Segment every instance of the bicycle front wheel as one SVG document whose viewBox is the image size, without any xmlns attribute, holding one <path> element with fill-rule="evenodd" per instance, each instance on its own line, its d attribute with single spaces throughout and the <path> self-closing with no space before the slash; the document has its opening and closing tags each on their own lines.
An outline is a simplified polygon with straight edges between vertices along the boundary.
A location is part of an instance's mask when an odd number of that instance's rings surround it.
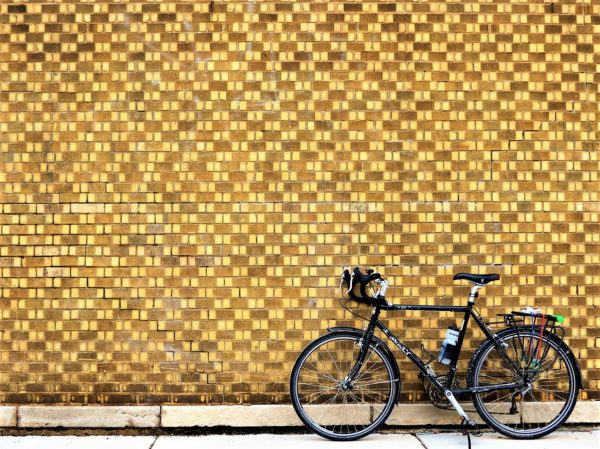
<svg viewBox="0 0 600 449">
<path fill-rule="evenodd" d="M 398 382 L 394 375 L 393 363 L 389 359 L 380 342 L 372 342 L 368 349 L 364 363 L 353 382 L 345 384 L 346 378 L 358 359 L 361 349 L 361 337 L 351 332 L 335 332 L 321 337 L 310 344 L 300 355 L 292 371 L 290 389 L 292 402 L 296 412 L 302 421 L 314 432 L 328 439 L 340 441 L 354 440 L 366 436 L 383 424 L 392 411 L 397 392 Z"/>
<path fill-rule="evenodd" d="M 482 419 L 498 432 L 510 437 L 520 439 L 532 439 L 546 435 L 557 429 L 569 417 L 575 406 L 578 394 L 577 367 L 569 353 L 566 345 L 546 332 L 533 331 L 529 328 L 507 329 L 498 334 L 498 339 L 505 347 L 501 354 L 491 340 L 487 340 L 476 352 L 469 368 L 468 380 L 471 387 L 481 387 L 506 384 L 522 384 L 519 388 L 500 390 L 473 394 L 474 405 Z"/>
</svg>

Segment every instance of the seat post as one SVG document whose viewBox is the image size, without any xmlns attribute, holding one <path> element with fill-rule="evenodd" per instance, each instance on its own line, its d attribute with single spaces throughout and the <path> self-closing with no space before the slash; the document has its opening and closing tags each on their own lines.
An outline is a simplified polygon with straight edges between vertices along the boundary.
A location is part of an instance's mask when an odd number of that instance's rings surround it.
<svg viewBox="0 0 600 449">
<path fill-rule="evenodd" d="M 484 286 L 483 284 L 475 283 L 474 282 L 469 298 L 469 304 L 474 304 L 475 302 L 475 300 L 478 296 L 478 290 Z"/>
</svg>

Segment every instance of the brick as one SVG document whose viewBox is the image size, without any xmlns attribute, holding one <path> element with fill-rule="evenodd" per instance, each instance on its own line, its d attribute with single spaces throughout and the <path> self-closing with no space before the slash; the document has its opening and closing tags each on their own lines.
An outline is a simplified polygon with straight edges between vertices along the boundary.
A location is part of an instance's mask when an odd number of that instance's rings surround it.
<svg viewBox="0 0 600 449">
<path fill-rule="evenodd" d="M 598 178 L 600 11 L 599 6 L 509 2 L 330 2 L 179 2 L 57 3 L 0 6 L 0 299 L 3 325 L 0 334 L 0 402 L 4 404 L 286 404 L 289 372 L 301 348 L 332 324 L 363 325 L 339 307 L 335 290 L 341 265 L 373 266 L 392 281 L 389 297 L 397 302 L 461 304 L 467 287 L 450 282 L 458 271 L 500 272 L 503 282 L 484 291 L 478 305 L 487 317 L 535 303 L 567 317 L 566 340 L 580 357 L 587 388 L 580 398 L 600 400 L 600 363 L 596 347 L 600 276 L 598 229 L 600 196 Z M 406 314 L 386 317 L 402 339 L 435 352 L 452 317 Z M 403 400 L 425 401 L 414 368 L 403 361 Z"/>
</svg>

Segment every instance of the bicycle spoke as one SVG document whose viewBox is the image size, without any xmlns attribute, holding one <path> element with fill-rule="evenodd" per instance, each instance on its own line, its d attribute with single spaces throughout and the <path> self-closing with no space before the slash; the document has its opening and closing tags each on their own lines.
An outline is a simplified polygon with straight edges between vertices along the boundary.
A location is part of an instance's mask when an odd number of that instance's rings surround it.
<svg viewBox="0 0 600 449">
<path fill-rule="evenodd" d="M 332 361 L 335 367 L 337 368 L 338 374 L 342 375 L 342 372 L 333 356 L 329 350 L 327 350 L 327 354 Z"/>
<path fill-rule="evenodd" d="M 314 395 L 318 395 L 309 403 L 318 403 L 318 401 L 321 397 L 325 396 L 330 393 L 329 392 L 321 391 L 318 391 L 314 392 L 310 392 L 306 394 L 301 397 L 303 399 L 307 399 L 312 396 Z"/>
<path fill-rule="evenodd" d="M 325 372 L 319 371 L 318 371 L 316 366 L 315 366 L 310 363 L 313 367 L 314 366 L 314 369 L 311 370 L 304 367 L 303 368 L 303 372 L 307 371 L 310 372 L 316 373 L 317 375 L 326 377 L 335 382 L 339 381 L 338 380 L 330 374 Z"/>
<path fill-rule="evenodd" d="M 378 385 L 385 384 L 389 385 L 394 381 L 390 380 L 380 380 L 382 381 L 377 381 L 365 383 L 362 383 L 359 385 L 363 386 L 374 385 Z"/>
<path fill-rule="evenodd" d="M 474 387 L 496 385 L 504 383 L 522 383 L 522 387 L 507 392 L 503 390 L 473 395 L 474 405 L 484 420 L 498 431 L 512 437 L 527 438 L 543 435 L 553 430 L 564 421 L 574 406 L 577 391 L 574 387 L 574 369 L 570 368 L 564 355 L 558 351 L 556 344 L 545 336 L 542 343 L 539 336 L 528 334 L 516 330 L 504 333 L 503 341 L 506 345 L 504 355 L 512 360 L 511 364 L 520 369 L 516 373 L 499 354 L 493 344 L 489 343 L 485 351 L 481 352 L 476 360 L 472 382 Z"/>
<path fill-rule="evenodd" d="M 358 338 L 353 336 L 333 336 L 326 336 L 307 353 L 296 372 L 295 395 L 301 416 L 319 433 L 337 440 L 337 436 L 365 435 L 381 424 L 392 409 L 397 380 L 393 374 L 391 366 L 384 352 L 376 346 L 369 346 L 360 370 L 353 380 L 346 378 L 357 362 L 359 355 Z"/>
</svg>

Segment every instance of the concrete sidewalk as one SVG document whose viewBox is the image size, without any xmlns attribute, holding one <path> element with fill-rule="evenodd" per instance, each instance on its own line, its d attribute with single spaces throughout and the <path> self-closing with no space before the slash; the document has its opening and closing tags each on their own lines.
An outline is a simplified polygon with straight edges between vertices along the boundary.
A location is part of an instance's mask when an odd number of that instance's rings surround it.
<svg viewBox="0 0 600 449">
<path fill-rule="evenodd" d="M 326 440 L 311 434 L 278 435 L 268 434 L 185 436 L 32 436 L 0 437 L 0 449 L 195 449 L 243 449 L 247 448 L 266 449 L 359 449 L 448 449 L 467 449 L 467 438 L 459 433 L 424 433 L 405 433 L 385 434 L 377 433 L 355 442 L 339 443 Z M 558 431 L 544 438 L 526 441 L 522 440 L 511 440 L 496 433 L 485 433 L 480 437 L 472 437 L 473 449 L 505 449 L 509 444 L 511 449 L 600 449 L 600 429 L 588 431 Z"/>
</svg>

